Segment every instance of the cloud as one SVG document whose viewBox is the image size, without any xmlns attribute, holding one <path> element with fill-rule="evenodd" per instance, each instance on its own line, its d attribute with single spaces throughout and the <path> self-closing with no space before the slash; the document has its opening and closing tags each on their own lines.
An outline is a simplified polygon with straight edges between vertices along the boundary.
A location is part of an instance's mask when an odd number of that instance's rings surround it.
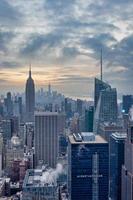
<svg viewBox="0 0 133 200">
<path fill-rule="evenodd" d="M 1 60 L 0 64 L 0 68 L 5 68 L 3 69 L 7 68 L 5 69 L 12 68 L 16 68 L 21 66 L 16 62 L 10 61 L 11 62 L 7 61 L 3 61 L 3 63 Z"/>
<path fill-rule="evenodd" d="M 62 41 L 64 36 L 59 34 L 56 31 L 55 33 L 45 34 L 47 35 L 38 34 L 34 34 L 29 37 L 24 45 L 20 50 L 20 54 L 24 56 L 33 56 L 43 48 L 43 47 L 47 49 L 52 48 L 59 46 Z"/>
<path fill-rule="evenodd" d="M 13 39 L 14 35 L 13 33 L 9 32 L 1 31 L 0 34 L 0 52 L 6 52 L 8 50 L 8 46 L 11 40 Z"/>
<path fill-rule="evenodd" d="M 0 25 L 3 26 L 8 26 L 17 25 L 15 24 L 21 21 L 21 13 L 11 5 L 11 1 L 7 0 L 0 0 Z"/>
</svg>

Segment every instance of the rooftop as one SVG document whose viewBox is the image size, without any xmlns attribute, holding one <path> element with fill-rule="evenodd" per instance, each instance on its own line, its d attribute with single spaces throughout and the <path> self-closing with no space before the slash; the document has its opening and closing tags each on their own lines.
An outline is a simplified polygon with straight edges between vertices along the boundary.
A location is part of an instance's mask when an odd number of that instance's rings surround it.
<svg viewBox="0 0 133 200">
<path fill-rule="evenodd" d="M 52 112 L 46 111 L 48 112 L 40 111 L 35 111 L 35 116 L 56 116 L 60 113 L 56 112 Z"/>
<path fill-rule="evenodd" d="M 80 134 L 78 133 L 79 134 L 74 134 L 69 136 L 69 140 L 71 144 L 101 144 L 106 143 L 104 144 L 108 143 L 106 140 L 99 135 L 95 135 L 91 132 L 92 133 L 88 132 L 84 132 Z"/>
<path fill-rule="evenodd" d="M 112 138 L 113 137 L 117 139 L 126 139 L 127 138 L 127 134 L 126 133 L 116 132 L 112 134 Z"/>
</svg>

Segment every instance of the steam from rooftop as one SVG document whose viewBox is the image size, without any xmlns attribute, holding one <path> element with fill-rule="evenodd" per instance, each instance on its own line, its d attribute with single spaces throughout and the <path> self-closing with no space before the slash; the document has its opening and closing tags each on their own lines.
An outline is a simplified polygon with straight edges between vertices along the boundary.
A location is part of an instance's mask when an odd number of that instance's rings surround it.
<svg viewBox="0 0 133 200">
<path fill-rule="evenodd" d="M 41 182 L 48 184 L 56 184 L 58 178 L 62 173 L 63 175 L 63 170 L 64 172 L 63 167 L 59 162 L 56 167 L 56 169 L 53 169 L 51 168 L 46 171 L 44 171 L 41 178 Z"/>
</svg>

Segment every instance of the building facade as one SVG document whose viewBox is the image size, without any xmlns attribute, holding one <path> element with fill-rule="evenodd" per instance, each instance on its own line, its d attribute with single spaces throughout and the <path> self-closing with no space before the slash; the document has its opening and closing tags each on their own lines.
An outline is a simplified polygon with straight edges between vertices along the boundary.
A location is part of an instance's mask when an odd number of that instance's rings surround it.
<svg viewBox="0 0 133 200">
<path fill-rule="evenodd" d="M 129 121 L 128 129 L 127 138 L 125 142 L 125 159 L 124 164 L 122 168 L 122 200 L 132 200 L 133 198 L 133 113 L 132 115 L 133 111 L 133 107 L 130 112 Z"/>
<path fill-rule="evenodd" d="M 109 167 L 110 185 L 110 199 L 113 200 L 121 200 L 121 174 L 122 166 L 124 163 L 124 148 L 125 140 L 127 136 L 126 134 L 122 133 L 115 132 L 117 133 L 113 133 L 110 137 L 109 157 L 110 163 Z"/>
<path fill-rule="evenodd" d="M 117 107 L 117 92 L 115 88 L 108 88 L 106 89 L 101 91 L 100 94 L 100 95 L 96 109 L 94 119 L 94 132 L 97 134 L 99 130 L 99 127 L 100 123 L 107 122 L 112 122 L 116 123 L 117 121 L 118 110 Z"/>
<path fill-rule="evenodd" d="M 49 165 L 51 167 L 55 167 L 57 163 L 57 159 L 59 151 L 59 134 L 63 132 L 62 131 L 63 128 L 60 123 L 62 122 L 61 116 L 62 115 L 56 112 L 35 112 L 35 135 L 34 139 L 35 149 L 35 163 L 36 167 L 41 162 L 42 162 Z"/>
<path fill-rule="evenodd" d="M 80 199 L 87 200 L 104 200 L 108 200 L 109 167 L 109 155 L 108 144 L 103 138 L 98 135 L 95 136 L 93 133 L 82 133 L 80 134 L 74 134 L 70 136 L 69 135 L 68 154 L 68 188 L 70 200 L 82 200 Z"/>
<path fill-rule="evenodd" d="M 90 106 L 88 110 L 85 110 L 85 131 L 88 132 L 93 132 L 93 126 L 94 112 L 94 107 L 92 106 Z"/>
</svg>

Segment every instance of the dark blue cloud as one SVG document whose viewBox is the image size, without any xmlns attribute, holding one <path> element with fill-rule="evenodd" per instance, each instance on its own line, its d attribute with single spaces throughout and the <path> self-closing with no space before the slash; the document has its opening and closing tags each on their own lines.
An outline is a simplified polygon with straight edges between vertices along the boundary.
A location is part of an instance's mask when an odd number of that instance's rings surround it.
<svg viewBox="0 0 133 200">
<path fill-rule="evenodd" d="M 10 61 L 0 61 L 0 68 L 15 68 L 20 67 L 20 64 L 18 62 L 12 61 L 8 62 Z"/>
<path fill-rule="evenodd" d="M 21 48 L 20 51 L 20 55 L 27 56 L 31 56 L 35 54 L 36 53 L 41 50 L 42 47 L 49 49 L 49 48 L 53 48 L 59 46 L 62 42 L 65 36 L 60 34 L 61 33 L 56 32 L 55 33 L 45 34 L 47 35 L 38 34 L 34 34 L 30 36 L 26 42 L 27 43 L 23 45 L 25 46 Z"/>
</svg>

